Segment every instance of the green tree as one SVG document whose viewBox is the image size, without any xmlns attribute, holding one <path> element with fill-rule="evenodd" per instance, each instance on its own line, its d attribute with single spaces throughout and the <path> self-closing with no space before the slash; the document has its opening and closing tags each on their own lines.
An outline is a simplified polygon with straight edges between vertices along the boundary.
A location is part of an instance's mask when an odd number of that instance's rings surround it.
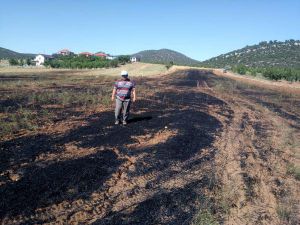
<svg viewBox="0 0 300 225">
<path fill-rule="evenodd" d="M 122 64 L 124 64 L 130 62 L 130 56 L 128 55 L 122 55 L 118 57 L 118 61 Z"/>
<path fill-rule="evenodd" d="M 175 64 L 173 63 L 175 62 L 171 61 L 165 65 L 167 69 L 167 70 L 173 66 Z"/>
<path fill-rule="evenodd" d="M 18 65 L 19 65 L 19 63 L 17 59 L 12 58 L 10 59 L 9 60 L 9 64 L 13 66 Z"/>
<path fill-rule="evenodd" d="M 247 67 L 243 65 L 238 65 L 236 69 L 236 72 L 242 75 L 246 74 L 247 71 Z"/>
<path fill-rule="evenodd" d="M 28 66 L 31 65 L 31 60 L 32 59 L 28 58 L 26 59 L 26 63 Z"/>
</svg>

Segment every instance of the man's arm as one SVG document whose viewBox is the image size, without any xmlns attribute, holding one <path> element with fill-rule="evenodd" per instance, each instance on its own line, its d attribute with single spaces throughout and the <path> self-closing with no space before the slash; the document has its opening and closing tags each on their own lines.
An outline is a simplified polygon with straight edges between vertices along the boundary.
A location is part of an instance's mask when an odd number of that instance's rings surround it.
<svg viewBox="0 0 300 225">
<path fill-rule="evenodd" d="M 133 102 L 137 101 L 136 100 L 136 91 L 134 87 L 132 91 L 133 97 Z"/>
<path fill-rule="evenodd" d="M 111 100 L 114 101 L 115 100 L 116 88 L 114 86 L 112 93 Z"/>
</svg>

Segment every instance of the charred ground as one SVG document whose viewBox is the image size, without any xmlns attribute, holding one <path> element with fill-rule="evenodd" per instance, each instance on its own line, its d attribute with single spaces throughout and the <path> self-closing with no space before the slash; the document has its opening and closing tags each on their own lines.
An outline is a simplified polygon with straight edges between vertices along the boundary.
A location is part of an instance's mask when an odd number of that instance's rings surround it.
<svg viewBox="0 0 300 225">
<path fill-rule="evenodd" d="M 19 116 L 25 109 L 37 115 L 47 109 L 44 117 L 26 117 L 36 128 L 24 127 L 7 130 L 1 141 L 1 153 L 0 219 L 3 224 L 69 223 L 81 224 L 200 224 L 204 221 L 214 224 L 276 224 L 285 223 L 296 224 L 299 204 L 299 181 L 296 170 L 299 157 L 299 125 L 300 116 L 299 95 L 279 92 L 259 88 L 217 76 L 206 70 L 184 70 L 157 78 L 137 78 L 139 99 L 133 106 L 131 119 L 127 126 L 114 126 L 112 106 L 108 101 L 112 78 L 82 78 L 78 80 L 75 75 L 61 74 L 67 76 L 66 80 L 58 81 L 56 76 L 51 80 L 39 81 L 41 85 L 32 85 L 27 82 L 18 87 L 21 97 L 6 85 L 1 91 L 6 94 L 1 101 L 2 121 L 11 119 L 7 114 L 15 110 Z M 33 89 L 35 94 L 29 99 L 24 97 L 25 93 L 32 93 Z M 86 98 L 78 98 L 81 93 Z"/>
</svg>

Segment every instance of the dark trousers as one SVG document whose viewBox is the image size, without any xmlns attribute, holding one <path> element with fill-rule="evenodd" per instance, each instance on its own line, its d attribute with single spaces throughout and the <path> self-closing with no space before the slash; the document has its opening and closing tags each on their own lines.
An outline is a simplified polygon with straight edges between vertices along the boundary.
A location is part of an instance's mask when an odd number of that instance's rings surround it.
<svg viewBox="0 0 300 225">
<path fill-rule="evenodd" d="M 123 101 L 117 98 L 116 99 L 115 115 L 115 119 L 118 120 L 127 121 L 129 116 L 129 112 L 130 108 L 131 100 L 129 100 Z"/>
</svg>

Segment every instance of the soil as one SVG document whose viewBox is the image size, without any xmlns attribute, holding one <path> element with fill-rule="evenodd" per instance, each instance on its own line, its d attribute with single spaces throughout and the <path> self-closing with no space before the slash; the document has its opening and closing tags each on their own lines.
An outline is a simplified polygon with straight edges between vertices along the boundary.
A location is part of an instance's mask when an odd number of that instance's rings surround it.
<svg viewBox="0 0 300 225">
<path fill-rule="evenodd" d="M 192 224 L 194 216 L 203 209 L 209 210 L 220 224 L 296 224 L 299 220 L 299 181 L 285 171 L 289 163 L 299 164 L 295 152 L 299 152 L 300 128 L 300 113 L 299 96 L 290 95 L 281 102 L 275 101 L 281 93 L 272 90 L 268 91 L 253 87 L 222 91 L 216 88 L 217 83 L 227 82 L 231 83 L 236 82 L 227 78 L 216 76 L 211 72 L 191 69 L 179 71 L 153 79 L 144 77 L 143 81 L 159 91 L 151 95 L 142 97 L 132 105 L 131 116 L 128 125 L 114 125 L 113 109 L 102 109 L 63 120 L 48 126 L 37 134 L 23 135 L 1 142 L 0 169 L 0 221 L 4 224 L 132 224 Z M 287 209 L 289 218 L 279 215 L 278 208 Z"/>
</svg>

